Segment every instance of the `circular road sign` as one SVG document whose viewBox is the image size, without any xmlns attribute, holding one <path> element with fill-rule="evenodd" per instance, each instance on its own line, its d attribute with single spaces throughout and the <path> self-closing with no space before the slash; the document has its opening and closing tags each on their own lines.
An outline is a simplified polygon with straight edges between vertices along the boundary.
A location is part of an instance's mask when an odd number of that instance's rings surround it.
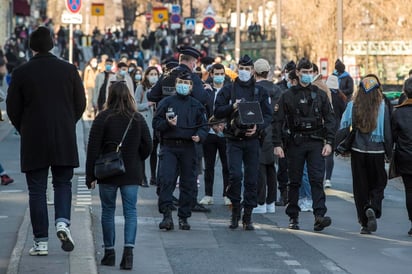
<svg viewBox="0 0 412 274">
<path fill-rule="evenodd" d="M 172 14 L 170 18 L 171 23 L 180 23 L 181 19 L 181 18 L 179 14 Z"/>
<path fill-rule="evenodd" d="M 203 20 L 203 24 L 204 28 L 209 30 L 215 27 L 216 23 L 214 18 L 212 17 L 205 17 Z"/>
<path fill-rule="evenodd" d="M 71 13 L 77 13 L 79 12 L 81 8 L 81 4 L 82 0 L 66 0 L 66 5 L 68 9 Z"/>
</svg>

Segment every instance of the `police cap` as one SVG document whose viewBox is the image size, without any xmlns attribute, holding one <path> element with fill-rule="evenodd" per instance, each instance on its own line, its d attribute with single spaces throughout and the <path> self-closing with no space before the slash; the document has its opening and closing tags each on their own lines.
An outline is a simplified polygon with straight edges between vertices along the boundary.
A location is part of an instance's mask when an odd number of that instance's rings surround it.
<svg viewBox="0 0 412 274">
<path fill-rule="evenodd" d="M 252 68 L 254 64 L 253 63 L 253 59 L 246 54 L 240 58 L 238 64 L 244 66 L 252 66 Z"/>
<path fill-rule="evenodd" d="M 188 46 L 183 46 L 177 49 L 180 54 L 191 56 L 197 59 L 200 57 L 201 53 L 196 49 L 192 47 Z"/>
<path fill-rule="evenodd" d="M 182 71 L 182 72 L 178 74 L 177 78 L 183 80 L 187 80 L 192 81 L 191 74 L 186 71 Z"/>
</svg>

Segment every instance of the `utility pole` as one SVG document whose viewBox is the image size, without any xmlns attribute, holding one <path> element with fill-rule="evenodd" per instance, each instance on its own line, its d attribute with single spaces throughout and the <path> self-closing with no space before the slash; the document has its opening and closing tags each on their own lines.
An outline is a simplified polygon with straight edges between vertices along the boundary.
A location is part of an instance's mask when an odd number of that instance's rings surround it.
<svg viewBox="0 0 412 274">
<path fill-rule="evenodd" d="M 343 40 L 344 42 L 343 33 L 343 0 L 337 0 L 337 55 L 338 59 L 342 60 L 343 63 L 344 54 L 343 51 Z"/>
<path fill-rule="evenodd" d="M 276 41 L 276 58 L 275 63 L 277 66 L 282 67 L 281 53 L 282 49 L 281 44 L 281 31 L 282 33 L 281 26 L 281 12 L 282 0 L 278 0 L 277 3 L 277 22 Z"/>
</svg>

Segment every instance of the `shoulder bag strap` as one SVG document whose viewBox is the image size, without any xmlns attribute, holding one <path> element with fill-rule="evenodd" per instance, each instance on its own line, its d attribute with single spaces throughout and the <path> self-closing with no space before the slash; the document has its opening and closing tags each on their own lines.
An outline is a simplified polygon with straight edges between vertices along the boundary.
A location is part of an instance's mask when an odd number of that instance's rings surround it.
<svg viewBox="0 0 412 274">
<path fill-rule="evenodd" d="M 122 144 L 125 138 L 130 127 L 134 117 L 134 114 L 133 114 L 129 121 L 129 122 L 126 129 L 123 134 L 122 138 L 118 146 L 117 147 L 116 151 L 118 152 L 119 150 L 122 146 Z"/>
</svg>

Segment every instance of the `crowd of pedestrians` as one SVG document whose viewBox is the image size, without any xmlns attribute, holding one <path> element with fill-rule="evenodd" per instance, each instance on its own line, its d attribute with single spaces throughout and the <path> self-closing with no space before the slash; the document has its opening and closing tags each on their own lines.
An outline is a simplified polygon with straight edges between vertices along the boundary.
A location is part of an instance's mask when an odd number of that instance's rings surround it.
<svg viewBox="0 0 412 274">
<path fill-rule="evenodd" d="M 124 219 L 124 250 L 121 263 L 121 269 L 132 269 L 137 223 L 136 209 L 138 186 L 156 185 L 159 212 L 163 217 L 158 229 L 174 230 L 172 211 L 177 209 L 179 229 L 190 230 L 189 218 L 194 211 L 209 212 L 207 205 L 213 204 L 216 154 L 221 162 L 222 173 L 224 205 L 231 206 L 230 229 L 238 229 L 240 220 L 244 230 L 253 230 L 252 213 L 274 213 L 277 206 L 284 206 L 290 229 L 299 229 L 299 215 L 301 211 L 312 211 L 314 216 L 313 230 L 321 231 L 332 224 L 332 218 L 327 215 L 325 188 L 331 188 L 336 131 L 350 126 L 357 131 L 350 149 L 354 196 L 361 235 L 377 231 L 377 221 L 383 214 L 382 202 L 387 181 L 384 160 L 393 157 L 406 189 L 406 208 L 412 225 L 412 187 L 410 165 L 412 158 L 411 122 L 409 112 L 411 106 L 412 86 L 410 78 L 404 84 L 405 100 L 393 111 L 385 98 L 379 78 L 373 74 L 363 77 L 358 87 L 354 87 L 353 81 L 341 60 L 336 60 L 334 76 L 338 85 L 326 86 L 317 66 L 306 58 L 288 62 L 283 68 L 281 81 L 275 85 L 269 77 L 272 68 L 266 59 L 254 60 L 246 54 L 237 60 L 235 72 L 209 53 L 207 40 L 195 48 L 188 37 L 182 37 L 178 46 L 173 45 L 166 29 L 162 27 L 138 41 L 132 33 L 107 30 L 103 35 L 96 29 L 92 40 L 93 56 L 80 72 L 79 64 L 71 65 L 48 52 L 53 48 L 53 34 L 48 27 L 39 27 L 28 36 L 28 46 L 34 54 L 27 63 L 13 68 L 7 94 L 7 114 L 21 137 L 21 170 L 25 173 L 29 191 L 29 203 L 34 243 L 29 255 L 48 255 L 48 225 L 46 198 L 47 174 L 51 170 L 55 195 L 55 219 L 56 233 L 65 251 L 73 251 L 74 243 L 70 233 L 71 183 L 74 167 L 78 166 L 75 125 L 84 112 L 93 122 L 88 141 L 86 165 L 86 184 L 90 189 L 98 185 L 102 211 L 101 223 L 103 232 L 104 254 L 101 265 L 115 265 L 115 240 L 114 219 L 117 189 L 121 193 Z M 99 155 L 121 149 L 125 168 L 124 173 L 106 178 L 97 178 L 93 168 Z M 0 165 L 2 186 L 13 182 Z M 66 47 L 62 28 L 56 36 L 62 51 Z M 198 199 L 199 184 L 204 183 L 205 196 Z M 204 165 L 204 182 L 199 181 L 203 159 Z M 38 119 L 45 122 L 39 131 Z M 144 173 L 149 163 L 150 174 Z M 43 102 L 54 102 L 45 107 Z M 392 157 L 393 142 L 396 151 Z"/>
</svg>

